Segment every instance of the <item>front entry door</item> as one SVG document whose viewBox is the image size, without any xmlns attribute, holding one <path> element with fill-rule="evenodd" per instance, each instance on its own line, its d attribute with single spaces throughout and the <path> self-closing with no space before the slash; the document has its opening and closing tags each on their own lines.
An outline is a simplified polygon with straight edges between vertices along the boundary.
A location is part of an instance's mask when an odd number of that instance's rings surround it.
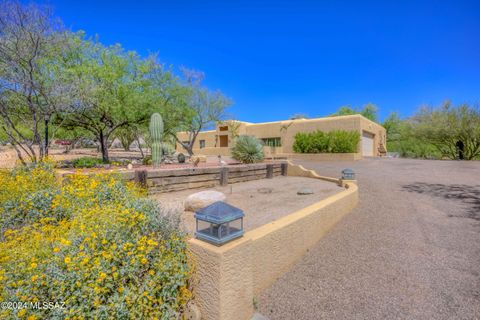
<svg viewBox="0 0 480 320">
<path fill-rule="evenodd" d="M 219 136 L 220 140 L 220 147 L 228 147 L 228 135 L 223 135 Z"/>
</svg>

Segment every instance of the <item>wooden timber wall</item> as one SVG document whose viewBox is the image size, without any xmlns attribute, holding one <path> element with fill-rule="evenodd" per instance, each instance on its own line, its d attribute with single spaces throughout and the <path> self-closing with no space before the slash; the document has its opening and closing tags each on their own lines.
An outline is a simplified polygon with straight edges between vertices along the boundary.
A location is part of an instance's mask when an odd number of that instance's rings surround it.
<svg viewBox="0 0 480 320">
<path fill-rule="evenodd" d="M 187 168 L 164 170 L 166 169 L 141 170 L 137 170 L 133 172 L 125 172 L 121 174 L 128 180 L 133 180 L 147 187 L 149 194 L 168 192 L 197 188 L 206 188 L 233 183 L 242 182 L 267 178 L 273 178 L 274 176 L 287 175 L 287 163 L 276 163 L 266 164 L 234 165 L 221 167 L 203 168 Z"/>
</svg>

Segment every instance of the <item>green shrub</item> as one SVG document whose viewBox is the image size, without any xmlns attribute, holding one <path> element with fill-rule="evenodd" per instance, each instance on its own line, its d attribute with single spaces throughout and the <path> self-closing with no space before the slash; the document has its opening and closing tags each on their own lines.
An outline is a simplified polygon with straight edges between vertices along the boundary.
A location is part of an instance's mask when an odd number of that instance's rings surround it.
<svg viewBox="0 0 480 320">
<path fill-rule="evenodd" d="M 185 163 L 186 159 L 185 155 L 183 153 L 179 153 L 177 157 L 178 162 L 181 163 Z"/>
<path fill-rule="evenodd" d="M 147 155 L 143 158 L 142 163 L 144 165 L 152 165 L 152 159 L 151 155 Z"/>
<path fill-rule="evenodd" d="M 241 135 L 236 139 L 235 144 L 232 148 L 231 153 L 233 158 L 243 163 L 254 163 L 263 161 L 264 157 L 263 146 L 262 142 L 257 138 L 253 136 Z"/>
<path fill-rule="evenodd" d="M 414 138 L 408 138 L 396 141 L 388 142 L 387 144 L 387 148 L 389 152 L 398 152 L 401 157 L 413 158 L 426 159 L 441 159 L 442 155 L 435 146 Z"/>
<path fill-rule="evenodd" d="M 167 155 L 171 156 L 172 155 L 176 152 L 176 150 L 175 146 L 170 143 L 166 142 L 165 141 L 162 145 L 162 153 L 163 155 Z"/>
<path fill-rule="evenodd" d="M 103 163 L 102 160 L 103 159 L 92 157 L 80 157 L 82 158 L 75 159 L 73 162 L 73 166 L 76 168 L 91 168 Z"/>
<path fill-rule="evenodd" d="M 82 174 L 69 175 L 63 182 L 56 180 L 51 168 L 38 167 L 1 172 L 0 216 L 14 217 L 18 211 L 14 206 L 5 204 L 14 200 L 16 205 L 32 211 L 23 222 L 20 215 L 14 224 L 3 219 L 0 227 L 5 231 L 0 242 L 0 301 L 53 301 L 65 303 L 65 309 L 38 309 L 0 310 L 0 319 L 133 319 L 177 319 L 191 296 L 190 280 L 192 272 L 185 237 L 179 230 L 179 212 L 174 212 L 143 196 L 144 191 L 129 183 L 125 183 L 116 176 L 111 174 L 89 176 Z M 41 204 L 33 203 L 43 191 L 48 193 L 48 200 Z"/>
<path fill-rule="evenodd" d="M 293 148 L 294 152 L 301 153 L 353 153 L 357 152 L 360 139 L 360 134 L 355 131 L 350 131 L 338 130 L 326 132 L 318 130 L 317 131 L 306 133 L 296 133 Z"/>
</svg>

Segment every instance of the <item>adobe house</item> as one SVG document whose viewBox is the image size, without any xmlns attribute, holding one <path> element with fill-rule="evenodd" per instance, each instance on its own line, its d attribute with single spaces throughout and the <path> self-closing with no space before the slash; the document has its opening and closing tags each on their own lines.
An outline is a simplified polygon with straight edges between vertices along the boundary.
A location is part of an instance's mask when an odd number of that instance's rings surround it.
<svg viewBox="0 0 480 320">
<path fill-rule="evenodd" d="M 262 123 L 252 123 L 233 120 L 219 122 L 214 130 L 200 132 L 195 142 L 193 150 L 195 154 L 210 155 L 230 155 L 230 148 L 234 142 L 235 138 L 240 135 L 251 135 L 255 136 L 263 141 L 265 145 L 265 151 L 266 157 L 279 157 L 302 156 L 299 154 L 295 154 L 293 150 L 294 138 L 297 132 L 310 132 L 318 130 L 327 132 L 333 130 L 358 131 L 362 137 L 358 147 L 358 151 L 351 160 L 359 159 L 363 157 L 372 157 L 386 154 L 386 131 L 384 127 L 360 115 L 347 115 L 321 118 L 288 120 Z M 184 141 L 188 140 L 188 134 L 185 132 L 178 132 L 177 136 L 179 140 Z M 184 152 L 183 148 L 178 142 L 176 147 L 179 152 Z M 331 159 L 333 160 L 342 158 L 340 153 Z"/>
</svg>

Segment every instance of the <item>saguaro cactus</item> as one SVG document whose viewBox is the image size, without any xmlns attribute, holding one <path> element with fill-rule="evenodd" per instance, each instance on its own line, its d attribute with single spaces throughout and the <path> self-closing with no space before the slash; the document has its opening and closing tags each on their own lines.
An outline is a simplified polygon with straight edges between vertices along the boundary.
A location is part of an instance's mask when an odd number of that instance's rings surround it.
<svg viewBox="0 0 480 320">
<path fill-rule="evenodd" d="M 154 113 L 151 117 L 149 126 L 150 134 L 152 142 L 152 162 L 154 166 L 159 166 L 162 160 L 162 147 L 163 133 L 164 127 L 163 120 L 160 114 Z"/>
</svg>

